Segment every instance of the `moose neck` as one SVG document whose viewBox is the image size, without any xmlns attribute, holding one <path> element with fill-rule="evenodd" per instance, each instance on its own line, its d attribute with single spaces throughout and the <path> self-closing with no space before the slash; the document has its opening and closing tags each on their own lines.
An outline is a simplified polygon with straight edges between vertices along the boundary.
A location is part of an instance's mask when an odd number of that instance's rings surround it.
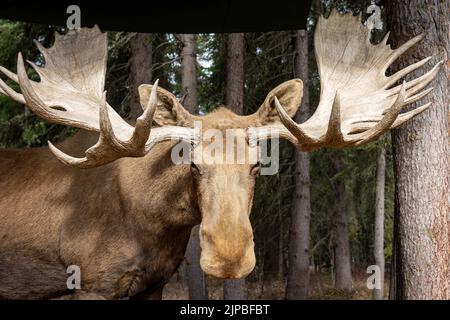
<svg viewBox="0 0 450 320">
<path fill-rule="evenodd" d="M 189 165 L 175 165 L 171 158 L 171 152 L 174 142 L 160 142 L 150 154 L 142 158 L 123 158 L 105 166 L 94 169 L 83 170 L 75 169 L 72 174 L 74 180 L 85 180 L 93 182 L 96 186 L 96 193 L 107 193 L 101 197 L 105 208 L 109 207 L 109 220 L 118 223 L 125 220 L 130 226 L 126 231 L 130 237 L 136 236 L 141 246 L 155 246 L 150 242 L 160 241 L 167 237 L 164 242 L 170 241 L 172 244 L 174 240 L 169 238 L 172 234 L 189 233 L 191 228 L 200 222 L 200 215 Z M 88 147 L 95 143 L 97 136 L 89 132 L 81 131 L 79 133 L 63 142 L 59 147 L 76 154 L 83 152 Z M 98 213 L 93 212 L 91 218 L 98 221 Z"/>
<path fill-rule="evenodd" d="M 200 214 L 198 209 L 196 195 L 189 165 L 175 165 L 171 158 L 171 152 L 174 142 L 163 142 L 154 148 L 152 153 L 143 158 L 126 158 L 118 161 L 119 181 L 122 191 L 126 196 L 126 209 L 140 227 L 154 233 L 156 228 L 168 232 L 179 232 L 185 229 L 189 230 L 196 224 L 200 223 Z"/>
</svg>

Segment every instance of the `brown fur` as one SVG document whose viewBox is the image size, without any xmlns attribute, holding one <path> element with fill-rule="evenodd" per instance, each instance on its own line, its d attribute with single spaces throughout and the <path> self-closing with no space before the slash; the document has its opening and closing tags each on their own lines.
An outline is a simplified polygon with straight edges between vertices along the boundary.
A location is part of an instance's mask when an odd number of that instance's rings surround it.
<svg viewBox="0 0 450 320">
<path fill-rule="evenodd" d="M 253 237 L 249 218 L 254 186 L 253 164 L 202 166 L 202 175 L 192 171 L 189 164 L 174 165 L 170 156 L 174 142 L 161 142 L 144 158 L 123 158 L 104 166 L 92 169 L 80 169 L 64 166 L 45 147 L 26 150 L 0 150 L 0 299 L 99 298 L 147 297 L 160 291 L 182 260 L 192 226 L 201 222 L 202 266 L 206 272 L 217 276 L 233 278 L 245 276 L 254 267 Z M 202 121 L 204 129 L 246 128 L 263 120 L 258 116 L 239 117 L 223 107 L 210 114 L 196 119 Z M 81 132 L 58 146 L 65 152 L 79 156 L 96 141 L 96 134 Z M 66 268 L 73 264 L 81 267 L 81 289 L 75 292 L 66 290 Z M 295 112 L 298 105 L 292 107 Z"/>
</svg>

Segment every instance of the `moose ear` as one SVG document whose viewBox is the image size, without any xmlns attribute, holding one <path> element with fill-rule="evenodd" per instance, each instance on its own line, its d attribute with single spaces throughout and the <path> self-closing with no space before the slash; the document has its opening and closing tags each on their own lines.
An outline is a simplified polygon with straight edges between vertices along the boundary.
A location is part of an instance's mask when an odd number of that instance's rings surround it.
<svg viewBox="0 0 450 320">
<path fill-rule="evenodd" d="M 274 105 L 274 97 L 276 96 L 283 107 L 290 117 L 294 117 L 300 105 L 303 95 L 303 82 L 299 79 L 295 79 L 284 82 L 269 92 L 264 102 L 254 115 L 256 119 L 257 125 L 269 125 L 280 121 L 277 111 Z"/>
<path fill-rule="evenodd" d="M 170 125 L 189 127 L 193 127 L 195 119 L 195 116 L 190 114 L 178 101 L 174 95 L 168 91 L 158 86 L 157 92 L 158 102 L 153 119 L 159 126 Z M 148 101 L 153 85 L 143 84 L 138 87 L 140 99 L 140 104 L 144 109 L 147 105 Z"/>
</svg>

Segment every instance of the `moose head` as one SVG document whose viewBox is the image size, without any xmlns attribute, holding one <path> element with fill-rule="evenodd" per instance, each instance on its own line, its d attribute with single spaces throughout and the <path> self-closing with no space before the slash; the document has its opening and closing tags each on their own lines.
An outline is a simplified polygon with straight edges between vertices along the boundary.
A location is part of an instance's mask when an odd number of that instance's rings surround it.
<svg viewBox="0 0 450 320">
<path fill-rule="evenodd" d="M 394 51 L 386 43 L 387 37 L 379 44 L 370 44 L 370 32 L 360 23 L 360 18 L 332 12 L 328 19 L 320 17 L 315 32 L 316 57 L 321 81 L 321 98 L 315 112 L 306 122 L 299 124 L 292 120 L 300 104 L 303 90 L 302 80 L 297 79 L 285 82 L 271 91 L 257 112 L 246 116 L 236 115 L 224 107 L 204 116 L 190 114 L 178 101 L 174 95 L 159 87 L 157 82 L 153 85 L 142 84 L 139 89 L 143 112 L 133 126 L 124 121 L 107 102 L 104 90 L 107 55 L 107 36 L 97 28 L 74 30 L 63 36 L 56 35 L 54 47 L 47 49 L 36 43 L 45 60 L 44 68 L 29 62 L 41 79 L 39 83 L 28 78 L 22 55 L 18 55 L 17 74 L 0 67 L 2 74 L 20 85 L 21 93 L 16 92 L 0 79 L 0 93 L 28 106 L 35 114 L 47 121 L 97 132 L 99 136 L 98 142 L 87 150 L 84 157 L 78 158 L 66 154 L 49 142 L 50 151 L 64 164 L 85 169 L 104 165 L 123 157 L 149 157 L 156 145 L 164 141 L 180 141 L 189 146 L 190 172 L 195 189 L 197 206 L 200 213 L 201 266 L 207 274 L 223 278 L 241 278 L 250 273 L 255 266 L 255 259 L 252 228 L 249 220 L 256 176 L 259 171 L 260 144 L 266 140 L 279 137 L 289 141 L 300 150 L 309 151 L 322 147 L 343 148 L 358 146 L 374 140 L 385 132 L 398 126 L 428 108 L 429 104 L 401 114 L 403 107 L 424 97 L 431 89 L 422 90 L 437 74 L 441 62 L 419 78 L 397 85 L 398 80 L 430 60 L 426 58 L 390 76 L 386 76 L 386 71 L 393 61 L 409 48 L 422 39 L 423 35 L 416 36 Z M 229 153 L 244 154 L 243 161 L 208 162 L 203 160 L 211 155 L 210 144 L 219 139 L 226 147 L 225 153 L 212 156 L 224 159 Z M 213 138 L 205 133 L 212 128 L 220 133 Z M 196 130 L 195 123 L 201 123 L 201 130 Z"/>
</svg>

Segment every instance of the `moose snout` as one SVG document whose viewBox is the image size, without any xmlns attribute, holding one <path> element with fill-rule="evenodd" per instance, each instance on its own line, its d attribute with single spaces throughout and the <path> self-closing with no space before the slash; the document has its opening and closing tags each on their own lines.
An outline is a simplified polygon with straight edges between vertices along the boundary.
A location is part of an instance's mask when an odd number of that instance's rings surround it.
<svg viewBox="0 0 450 320">
<path fill-rule="evenodd" d="M 221 232 L 214 229 L 200 227 L 200 235 L 201 255 L 200 262 L 202 270 L 207 274 L 218 278 L 231 279 L 236 279 L 245 277 L 253 270 L 256 262 L 254 250 L 253 234 L 251 228 L 240 227 L 233 231 L 228 228 L 222 228 Z"/>
</svg>

